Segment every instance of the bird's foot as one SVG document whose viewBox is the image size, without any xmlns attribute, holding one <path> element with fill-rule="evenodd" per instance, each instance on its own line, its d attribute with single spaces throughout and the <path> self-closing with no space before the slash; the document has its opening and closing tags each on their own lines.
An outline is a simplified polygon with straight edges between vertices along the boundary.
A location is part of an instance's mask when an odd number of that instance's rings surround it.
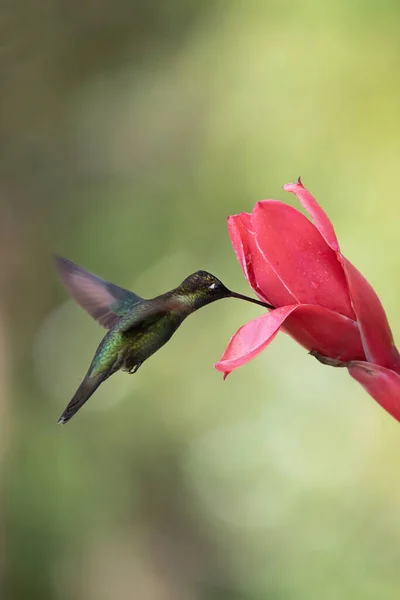
<svg viewBox="0 0 400 600">
<path fill-rule="evenodd" d="M 143 363 L 138 363 L 138 364 L 133 367 L 133 368 L 128 371 L 129 374 L 133 374 L 137 372 L 137 371 L 141 365 Z"/>
</svg>

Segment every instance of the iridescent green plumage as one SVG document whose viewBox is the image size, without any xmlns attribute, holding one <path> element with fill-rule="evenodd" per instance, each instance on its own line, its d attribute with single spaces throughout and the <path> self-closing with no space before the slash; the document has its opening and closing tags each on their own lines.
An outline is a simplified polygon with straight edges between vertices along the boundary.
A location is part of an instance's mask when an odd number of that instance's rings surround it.
<svg viewBox="0 0 400 600">
<path fill-rule="evenodd" d="M 199 271 L 189 276 L 177 288 L 153 299 L 148 300 L 102 279 L 88 272 L 69 261 L 60 257 L 56 257 L 56 263 L 61 279 L 71 295 L 92 317 L 109 330 L 99 345 L 86 375 L 74 396 L 59 419 L 59 423 L 65 424 L 90 397 L 103 381 L 120 369 L 134 374 L 143 362 L 164 345 L 171 337 L 186 317 L 203 306 L 221 298 L 234 297 L 256 303 L 269 308 L 273 307 L 257 300 L 231 292 L 216 277 L 204 271 Z"/>
</svg>

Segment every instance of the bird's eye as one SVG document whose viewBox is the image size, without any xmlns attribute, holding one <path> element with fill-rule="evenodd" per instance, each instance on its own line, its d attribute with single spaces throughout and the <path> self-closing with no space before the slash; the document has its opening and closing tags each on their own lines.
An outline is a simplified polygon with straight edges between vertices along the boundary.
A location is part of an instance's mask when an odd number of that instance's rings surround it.
<svg viewBox="0 0 400 600">
<path fill-rule="evenodd" d="M 212 283 L 209 287 L 210 290 L 216 290 L 218 286 L 218 284 L 216 283 Z"/>
</svg>

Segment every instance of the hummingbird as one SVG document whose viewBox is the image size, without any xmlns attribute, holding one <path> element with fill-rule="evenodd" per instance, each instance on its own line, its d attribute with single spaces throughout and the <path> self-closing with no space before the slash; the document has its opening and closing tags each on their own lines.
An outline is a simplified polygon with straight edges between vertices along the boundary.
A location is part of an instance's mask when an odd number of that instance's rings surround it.
<svg viewBox="0 0 400 600">
<path fill-rule="evenodd" d="M 108 330 L 98 347 L 87 372 L 77 391 L 58 420 L 59 424 L 66 424 L 86 402 L 103 382 L 119 370 L 125 371 L 131 374 L 136 373 L 145 360 L 166 344 L 187 316 L 206 305 L 224 298 L 235 298 L 254 303 L 269 309 L 274 309 L 272 305 L 231 291 L 215 276 L 205 271 L 198 271 L 190 275 L 177 287 L 152 299 L 145 299 L 128 290 L 124 289 L 93 274 L 64 258 L 55 255 L 55 264 L 62 282 L 71 296 L 85 310 L 101 325 Z"/>
</svg>

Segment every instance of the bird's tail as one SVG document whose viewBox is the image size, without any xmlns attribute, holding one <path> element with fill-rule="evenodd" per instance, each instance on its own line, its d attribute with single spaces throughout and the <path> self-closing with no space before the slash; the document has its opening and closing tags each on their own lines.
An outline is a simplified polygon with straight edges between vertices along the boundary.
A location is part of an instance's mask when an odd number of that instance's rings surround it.
<svg viewBox="0 0 400 600">
<path fill-rule="evenodd" d="M 92 395 L 104 380 L 110 375 L 109 371 L 105 371 L 93 377 L 86 375 L 76 392 L 59 419 L 57 424 L 63 424 L 67 423 L 84 404 Z"/>
</svg>

